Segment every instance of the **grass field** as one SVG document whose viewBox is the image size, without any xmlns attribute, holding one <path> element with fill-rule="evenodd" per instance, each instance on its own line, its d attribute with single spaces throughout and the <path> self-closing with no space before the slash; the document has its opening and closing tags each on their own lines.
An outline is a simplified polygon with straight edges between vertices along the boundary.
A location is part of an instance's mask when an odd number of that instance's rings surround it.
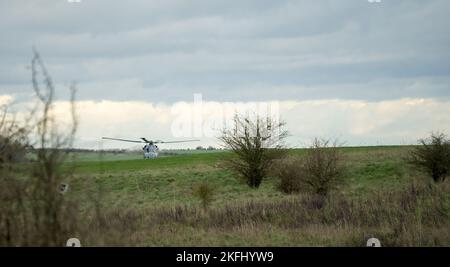
<svg viewBox="0 0 450 267">
<path fill-rule="evenodd" d="M 159 158 L 151 160 L 143 160 L 141 154 L 137 155 L 133 153 L 126 155 L 89 155 L 89 162 L 86 155 L 80 155 L 74 164 L 76 169 L 76 179 L 72 182 L 75 189 L 93 188 L 100 186 L 105 196 L 109 198 L 108 203 L 114 206 L 151 206 L 169 203 L 195 203 L 196 199 L 192 195 L 192 186 L 205 180 L 217 187 L 215 204 L 219 205 L 232 200 L 280 198 L 284 195 L 275 189 L 276 178 L 268 178 L 259 189 L 252 189 L 246 186 L 230 173 L 218 167 L 221 159 L 231 156 L 229 152 L 207 152 Z M 410 167 L 405 164 L 403 159 L 408 147 L 375 147 L 371 148 L 342 148 L 349 166 L 345 181 L 341 188 L 342 192 L 349 194 L 360 194 L 385 188 L 393 188 L 411 182 L 415 175 L 409 171 Z M 293 154 L 302 154 L 303 150 L 299 149 L 289 152 Z M 114 160 L 115 156 L 121 160 Z"/>
<path fill-rule="evenodd" d="M 229 172 L 219 168 L 221 159 L 232 156 L 229 152 L 219 151 L 177 155 L 143 161 L 140 154 L 78 154 L 67 166 L 75 169 L 75 174 L 71 182 L 71 195 L 78 198 L 82 209 L 88 211 L 94 208 L 90 199 L 95 198 L 105 212 L 105 219 L 109 224 L 91 231 L 108 231 L 108 238 L 101 239 L 85 236 L 86 242 L 93 245 L 196 246 L 344 246 L 364 246 L 366 238 L 377 234 L 388 245 L 450 245 L 450 196 L 447 183 L 438 188 L 428 189 L 428 180 L 405 162 L 405 157 L 410 147 L 366 147 L 342 148 L 347 168 L 344 181 L 333 195 L 317 208 L 314 196 L 296 195 L 286 195 L 276 189 L 277 180 L 273 177 L 264 180 L 259 189 L 252 189 Z M 208 210 L 203 210 L 198 199 L 193 196 L 193 188 L 203 180 L 215 187 L 213 203 Z M 288 153 L 302 155 L 303 149 L 295 149 Z M 384 218 L 379 220 L 370 216 L 376 213 Z M 407 205 L 405 209 L 398 209 L 397 205 Z M 348 215 L 338 215 L 348 209 Z M 363 216 L 372 217 L 366 221 Z"/>
</svg>

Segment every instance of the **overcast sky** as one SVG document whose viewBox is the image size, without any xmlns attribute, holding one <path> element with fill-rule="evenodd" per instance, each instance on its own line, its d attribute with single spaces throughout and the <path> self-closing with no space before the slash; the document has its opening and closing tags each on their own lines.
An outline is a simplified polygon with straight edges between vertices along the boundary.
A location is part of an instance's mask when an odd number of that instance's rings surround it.
<svg viewBox="0 0 450 267">
<path fill-rule="evenodd" d="M 299 145 L 316 135 L 342 138 L 348 145 L 409 143 L 434 130 L 449 131 L 450 66 L 450 0 L 382 0 L 379 4 L 364 0 L 314 0 L 304 1 L 258 0 L 252 1 L 176 0 L 148 1 L 83 0 L 79 3 L 70 3 L 65 0 L 0 0 L 0 101 L 28 102 L 31 94 L 29 65 L 32 55 L 32 46 L 39 50 L 57 86 L 59 100 L 63 106 L 69 81 L 77 81 L 81 123 L 77 146 L 90 147 L 98 145 L 98 138 L 103 135 L 132 138 L 144 136 L 161 139 L 180 137 L 173 133 L 174 107 L 182 102 L 193 102 L 195 93 L 200 93 L 208 106 L 203 112 L 207 114 L 225 103 L 278 101 L 282 118 L 287 121 L 292 145 Z M 215 144 L 213 139 L 200 137 L 203 144 Z M 130 145 L 113 143 L 105 146 L 126 147 Z"/>
</svg>

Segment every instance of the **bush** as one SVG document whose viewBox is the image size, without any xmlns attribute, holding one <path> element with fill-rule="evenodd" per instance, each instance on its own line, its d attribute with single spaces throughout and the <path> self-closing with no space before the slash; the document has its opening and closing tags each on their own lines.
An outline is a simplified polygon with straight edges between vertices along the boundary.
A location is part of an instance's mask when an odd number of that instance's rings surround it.
<svg viewBox="0 0 450 267">
<path fill-rule="evenodd" d="M 207 182 L 202 182 L 195 187 L 193 192 L 194 196 L 198 197 L 200 200 L 204 209 L 206 210 L 212 202 L 213 200 L 214 192 L 214 188 Z"/>
<path fill-rule="evenodd" d="M 315 138 L 311 146 L 307 151 L 304 161 L 303 167 L 306 173 L 304 183 L 312 189 L 314 193 L 322 195 L 327 195 L 329 191 L 335 188 L 335 187 L 340 181 L 344 173 L 344 166 L 342 163 L 342 156 L 338 149 L 338 146 L 336 140 L 332 143 L 328 140 L 319 139 Z"/>
<path fill-rule="evenodd" d="M 410 155 L 410 163 L 411 163 L 429 174 L 435 182 L 443 182 L 446 178 L 449 173 L 450 169 L 450 141 L 447 136 L 441 133 L 433 133 L 430 138 L 424 139 L 419 140 L 420 145 L 413 150 Z"/>
<path fill-rule="evenodd" d="M 228 158 L 223 166 L 228 169 L 236 173 L 245 180 L 248 185 L 253 188 L 258 188 L 272 166 L 274 161 L 284 156 L 285 151 L 283 149 L 282 142 L 287 135 L 287 131 L 283 130 L 284 123 L 277 122 L 270 117 L 262 118 L 258 116 L 254 119 L 249 117 L 242 117 L 235 114 L 233 129 L 224 130 L 220 138 L 225 147 L 233 152 L 236 157 Z"/>
<path fill-rule="evenodd" d="M 305 187 L 303 180 L 305 179 L 305 170 L 303 167 L 303 160 L 299 157 L 290 156 L 277 162 L 275 167 L 275 171 L 274 175 L 280 179 L 277 186 L 279 190 L 285 193 L 289 194 L 301 192 Z"/>
<path fill-rule="evenodd" d="M 337 146 L 337 142 L 331 143 L 327 140 L 320 140 L 316 138 L 310 147 L 306 152 L 305 156 L 288 157 L 280 161 L 275 169 L 276 175 L 279 179 L 278 188 L 285 193 L 294 193 L 302 191 L 306 191 L 325 196 L 339 183 L 344 173 L 344 166 L 342 163 L 342 158 Z"/>
</svg>

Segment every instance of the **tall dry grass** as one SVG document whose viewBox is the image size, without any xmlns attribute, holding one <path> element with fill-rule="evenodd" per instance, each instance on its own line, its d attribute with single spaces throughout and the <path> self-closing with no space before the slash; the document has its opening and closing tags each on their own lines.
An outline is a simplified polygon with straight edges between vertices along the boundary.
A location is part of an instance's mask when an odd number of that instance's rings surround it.
<svg viewBox="0 0 450 267">
<path fill-rule="evenodd" d="M 142 211 L 130 210 L 124 211 L 120 210 L 105 212 L 104 225 L 97 225 L 98 220 L 94 220 L 95 227 L 91 227 L 89 239 L 92 245 L 99 245 L 96 235 L 110 238 L 101 244 L 116 245 L 160 245 L 181 246 L 186 245 L 201 246 L 212 245 L 216 246 L 229 245 L 253 246 L 268 245 L 282 245 L 287 246 L 306 245 L 323 246 L 327 245 L 342 246 L 364 246 L 367 239 L 371 237 L 378 237 L 384 246 L 450 246 L 450 190 L 448 185 L 438 187 L 427 184 L 413 184 L 402 189 L 375 193 L 368 197 L 349 197 L 339 194 L 332 194 L 325 196 L 304 194 L 285 198 L 278 201 L 248 201 L 244 203 L 232 203 L 219 207 L 211 207 L 206 213 L 201 207 L 184 205 L 151 209 Z"/>
</svg>

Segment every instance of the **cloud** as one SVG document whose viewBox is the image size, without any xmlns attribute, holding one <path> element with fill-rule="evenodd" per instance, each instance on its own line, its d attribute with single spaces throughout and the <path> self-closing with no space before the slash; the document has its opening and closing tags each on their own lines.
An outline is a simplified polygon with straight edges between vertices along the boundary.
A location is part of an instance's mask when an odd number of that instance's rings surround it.
<svg viewBox="0 0 450 267">
<path fill-rule="evenodd" d="M 0 95 L 0 106 L 6 106 L 10 104 L 13 101 L 13 97 L 9 95 Z"/>
<path fill-rule="evenodd" d="M 77 101 L 77 108 L 80 125 L 75 146 L 94 149 L 118 147 L 123 148 L 135 148 L 133 144 L 101 140 L 101 136 L 135 139 L 142 137 L 153 139 L 172 140 L 198 138 L 202 142 L 172 145 L 166 143 L 165 148 L 205 146 L 211 145 L 218 146 L 217 137 L 225 122 L 231 118 L 236 110 L 241 111 L 245 110 L 265 112 L 267 107 L 271 108 L 270 114 L 278 116 L 287 123 L 287 129 L 291 135 L 287 141 L 290 146 L 301 147 L 306 145 L 313 137 L 336 138 L 348 145 L 414 144 L 417 139 L 427 136 L 432 131 L 450 132 L 450 101 L 443 101 L 435 99 L 407 98 L 403 99 L 371 102 L 359 100 L 340 100 L 334 99 L 307 101 L 241 102 L 224 102 L 210 101 L 196 102 L 156 103 L 141 101 Z M 62 126 L 69 122 L 70 116 L 69 102 L 58 100 L 55 104 L 55 116 Z"/>
<path fill-rule="evenodd" d="M 342 1 L 332 0 L 310 1 L 246 1 L 238 5 L 223 1 L 106 1 L 96 0 L 73 4 L 62 1 L 17 1 L 0 4 L 0 32 L 2 39 L 0 46 L 0 93 L 13 94 L 18 90 L 25 91 L 29 83 L 29 72 L 25 69 L 31 59 L 31 46 L 35 44 L 41 52 L 54 80 L 62 85 L 74 79 L 81 84 L 110 84 L 109 88 L 99 86 L 82 95 L 85 100 L 151 100 L 156 93 L 161 101 L 172 102 L 188 99 L 192 94 L 199 91 L 218 101 L 280 100 L 273 95 L 298 100 L 328 98 L 371 100 L 385 100 L 394 98 L 421 97 L 432 98 L 449 97 L 450 51 L 449 17 L 446 12 L 450 6 L 447 0 L 425 1 L 384 1 L 379 4 L 371 4 L 366 1 Z M 122 90 L 121 81 L 131 81 L 128 90 Z M 412 90 L 405 82 L 424 84 Z M 382 84 L 374 94 L 372 84 Z"/>
<path fill-rule="evenodd" d="M 446 0 L 424 1 L 383 1 L 377 5 L 365 1 L 344 1 L 336 0 L 302 1 L 286 0 L 282 1 L 260 0 L 239 2 L 199 0 L 189 1 L 138 0 L 128 1 L 84 0 L 78 4 L 50 0 L 36 1 L 0 1 L 0 59 L 0 101 L 25 104 L 32 99 L 30 76 L 31 47 L 35 45 L 40 52 L 57 88 L 57 105 L 60 118 L 67 118 L 67 91 L 63 90 L 72 81 L 77 81 L 80 124 L 78 146 L 99 147 L 99 137 L 106 135 L 133 137 L 177 138 L 172 132 L 177 110 L 188 110 L 182 115 L 190 117 L 193 94 L 200 93 L 209 101 L 204 102 L 205 114 L 213 126 L 222 113 L 220 107 L 253 102 L 260 103 L 276 101 L 293 134 L 290 141 L 293 145 L 303 145 L 308 139 L 318 135 L 340 137 L 351 144 L 409 143 L 435 129 L 447 130 L 448 120 L 445 116 L 450 98 L 450 18 L 448 14 L 450 2 Z M 205 138 L 202 143 L 215 144 L 215 138 Z M 127 144 L 105 143 L 105 146 L 127 146 Z"/>
</svg>

